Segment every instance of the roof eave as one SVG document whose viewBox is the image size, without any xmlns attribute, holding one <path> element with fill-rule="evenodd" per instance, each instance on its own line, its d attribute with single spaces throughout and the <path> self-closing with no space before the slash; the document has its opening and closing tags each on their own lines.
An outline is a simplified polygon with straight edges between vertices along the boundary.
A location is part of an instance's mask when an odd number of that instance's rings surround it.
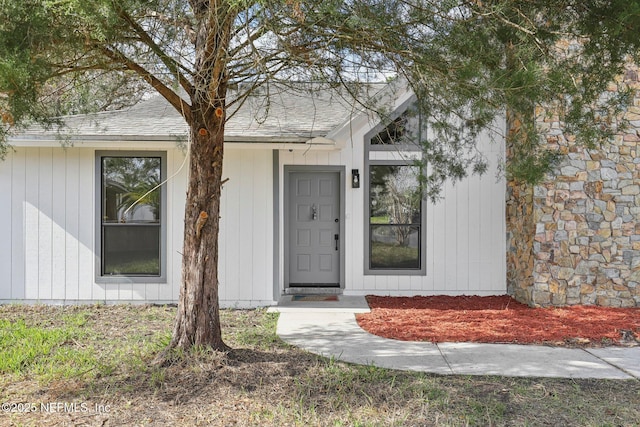
<svg viewBox="0 0 640 427">
<path fill-rule="evenodd" d="M 102 148 L 133 148 L 134 143 L 136 148 L 160 148 L 174 148 L 177 143 L 186 141 L 186 136 L 180 135 L 151 136 L 145 135 L 95 135 L 77 136 L 66 138 L 52 138 L 47 136 L 33 135 L 23 135 L 9 138 L 9 144 L 15 147 L 69 147 Z M 334 140 L 322 137 L 315 137 L 311 138 L 299 136 L 291 136 L 249 137 L 232 135 L 225 138 L 225 143 L 230 145 L 230 148 L 267 149 L 304 149 L 331 150 L 339 148 Z"/>
</svg>

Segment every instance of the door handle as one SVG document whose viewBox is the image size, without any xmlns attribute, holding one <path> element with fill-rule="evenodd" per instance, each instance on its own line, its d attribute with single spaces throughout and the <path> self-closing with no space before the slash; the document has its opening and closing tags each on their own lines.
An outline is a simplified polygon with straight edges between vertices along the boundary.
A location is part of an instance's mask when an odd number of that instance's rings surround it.
<svg viewBox="0 0 640 427">
<path fill-rule="evenodd" d="M 312 220 L 317 220 L 318 218 L 317 208 L 315 204 L 313 204 L 311 210 L 312 208 Z"/>
<path fill-rule="evenodd" d="M 339 234 L 334 234 L 335 246 L 335 250 L 338 251 L 339 249 Z"/>
</svg>

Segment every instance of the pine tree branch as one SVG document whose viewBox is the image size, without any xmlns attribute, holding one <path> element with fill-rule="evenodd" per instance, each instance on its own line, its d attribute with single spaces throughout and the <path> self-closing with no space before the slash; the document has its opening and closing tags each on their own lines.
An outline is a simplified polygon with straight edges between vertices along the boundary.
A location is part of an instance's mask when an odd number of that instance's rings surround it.
<svg viewBox="0 0 640 427">
<path fill-rule="evenodd" d="M 116 48 L 109 48 L 105 46 L 100 48 L 106 56 L 114 61 L 122 64 L 128 69 L 138 74 L 144 80 L 148 83 L 161 95 L 183 116 L 187 123 L 191 123 L 192 119 L 191 112 L 191 106 L 174 91 L 167 86 L 153 74 L 137 63 L 129 58 Z"/>
<path fill-rule="evenodd" d="M 158 57 L 162 62 L 177 79 L 179 83 L 187 93 L 191 94 L 193 88 L 191 83 L 180 70 L 191 72 L 177 61 L 170 57 L 166 53 L 136 21 L 122 8 L 118 8 L 118 13 L 129 25 L 138 36 L 141 42 L 148 46 Z"/>
</svg>

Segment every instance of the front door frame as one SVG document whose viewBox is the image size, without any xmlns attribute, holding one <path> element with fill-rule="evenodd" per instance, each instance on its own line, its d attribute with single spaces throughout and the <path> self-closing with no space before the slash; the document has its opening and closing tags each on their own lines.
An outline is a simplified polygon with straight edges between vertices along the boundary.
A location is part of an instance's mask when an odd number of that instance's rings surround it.
<svg viewBox="0 0 640 427">
<path fill-rule="evenodd" d="M 301 165 L 284 165 L 284 178 L 283 186 L 284 194 L 283 201 L 284 219 L 283 223 L 284 235 L 284 246 L 283 250 L 284 262 L 284 284 L 285 292 L 289 287 L 289 268 L 290 264 L 289 253 L 289 210 L 290 196 L 289 192 L 290 178 L 292 173 L 301 172 L 326 172 L 339 174 L 339 226 L 340 232 L 339 246 L 340 250 L 339 261 L 339 288 L 326 288 L 329 289 L 344 289 L 345 285 L 345 240 L 346 235 L 345 230 L 345 205 L 346 171 L 345 166 L 330 166 L 319 165 L 315 166 Z M 310 285 L 308 289 L 314 289 Z"/>
</svg>

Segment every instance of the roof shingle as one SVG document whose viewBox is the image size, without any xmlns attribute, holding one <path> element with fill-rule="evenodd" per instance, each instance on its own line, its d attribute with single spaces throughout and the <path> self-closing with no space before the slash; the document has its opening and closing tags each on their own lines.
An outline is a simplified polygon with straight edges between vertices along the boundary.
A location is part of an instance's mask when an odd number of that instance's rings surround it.
<svg viewBox="0 0 640 427">
<path fill-rule="evenodd" d="M 280 86 L 260 89 L 253 93 L 234 111 L 232 107 L 229 113 L 230 117 L 225 127 L 225 137 L 226 141 L 245 142 L 302 142 L 312 138 L 324 136 L 347 121 L 357 112 L 353 102 L 348 102 L 339 93 L 307 84 L 292 91 Z M 54 139 L 62 134 L 73 140 L 89 139 L 150 140 L 165 140 L 185 137 L 188 133 L 188 126 L 182 117 L 163 97 L 156 95 L 127 109 L 64 117 L 65 126 L 58 131 L 45 129 L 40 126 L 32 126 L 18 135 L 15 139 Z"/>
</svg>

